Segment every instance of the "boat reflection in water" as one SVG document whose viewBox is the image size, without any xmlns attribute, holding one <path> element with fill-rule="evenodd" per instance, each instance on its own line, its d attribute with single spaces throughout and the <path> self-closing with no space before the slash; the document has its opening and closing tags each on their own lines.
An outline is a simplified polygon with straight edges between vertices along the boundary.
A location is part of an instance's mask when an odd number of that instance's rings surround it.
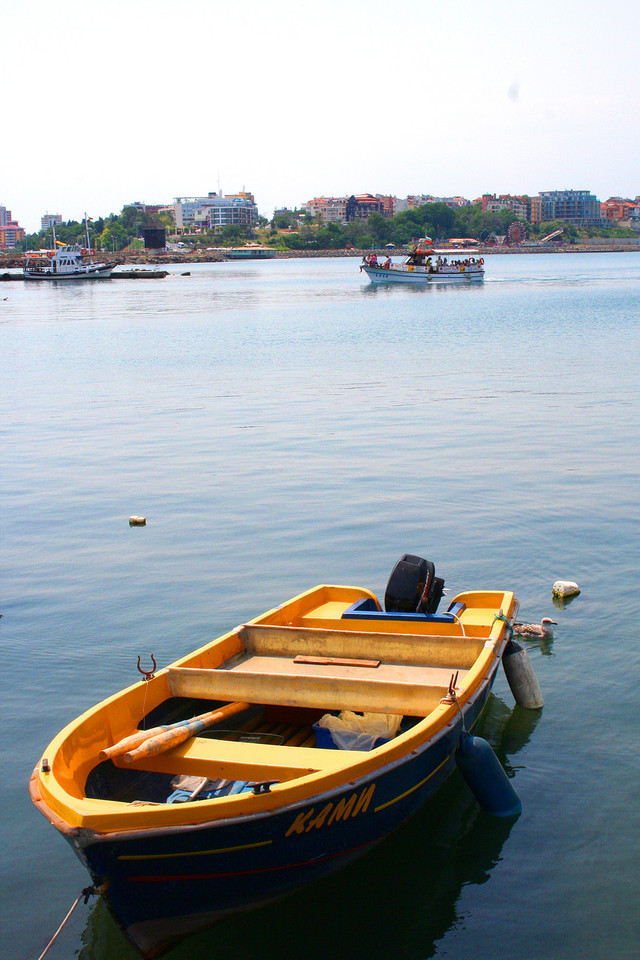
<svg viewBox="0 0 640 960">
<path fill-rule="evenodd" d="M 255 955 L 282 960 L 326 960 L 340 955 L 341 948 L 349 943 L 348 955 L 355 960 L 385 956 L 401 958 L 434 956 L 434 945 L 462 920 L 458 903 L 463 887 L 485 883 L 502 856 L 503 847 L 518 820 L 511 818 L 496 818 L 483 813 L 460 775 L 455 773 L 428 804 L 395 833 L 350 867 L 269 905 L 229 919 L 182 942 L 167 955 L 167 960 L 211 960 L 214 956 L 230 960 L 242 960 Z M 514 777 L 513 757 L 527 744 L 542 714 L 515 706 L 512 710 L 493 693 L 486 704 L 479 731 L 491 744 L 510 777 Z M 98 900 L 91 910 L 83 936 L 78 960 L 135 960 L 137 953 L 124 939 L 102 900 Z"/>
</svg>

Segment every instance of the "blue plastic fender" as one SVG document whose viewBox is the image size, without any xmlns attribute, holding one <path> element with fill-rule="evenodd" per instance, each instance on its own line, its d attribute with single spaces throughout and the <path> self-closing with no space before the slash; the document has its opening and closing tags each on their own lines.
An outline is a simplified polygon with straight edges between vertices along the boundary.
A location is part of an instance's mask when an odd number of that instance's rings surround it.
<svg viewBox="0 0 640 960">
<path fill-rule="evenodd" d="M 492 815 L 502 817 L 517 816 L 522 810 L 522 804 L 504 769 L 487 740 L 463 732 L 455 755 L 458 768 L 483 810 Z"/>
</svg>

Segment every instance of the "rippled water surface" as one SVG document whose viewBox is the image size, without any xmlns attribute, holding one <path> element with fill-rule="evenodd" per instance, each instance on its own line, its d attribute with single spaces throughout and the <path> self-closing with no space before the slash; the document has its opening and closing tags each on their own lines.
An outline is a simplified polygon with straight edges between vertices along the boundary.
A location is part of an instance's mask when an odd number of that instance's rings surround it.
<svg viewBox="0 0 640 960">
<path fill-rule="evenodd" d="M 26 782 L 43 749 L 61 727 L 90 705 L 135 680 L 138 654 L 164 665 L 210 638 L 320 581 L 365 585 L 382 594 L 391 568 L 404 551 L 432 558 L 451 591 L 488 586 L 515 590 L 525 619 L 558 619 L 554 640 L 528 648 L 546 700 L 539 716 L 517 709 L 500 672 L 484 725 L 524 804 L 520 819 L 506 824 L 482 814 L 457 775 L 430 806 L 358 864 L 320 884 L 191 939 L 169 954 L 172 960 L 262 957 L 266 960 L 420 960 L 430 957 L 635 960 L 640 954 L 640 780 L 637 714 L 639 656 L 638 533 L 640 256 L 636 254 L 488 256 L 486 283 L 474 287 L 372 288 L 353 259 L 269 261 L 173 268 L 167 279 L 50 286 L 0 283 L 1 586 L 3 835 L 1 852 L 4 939 L 14 957 L 36 959 L 88 879 L 70 849 L 30 803 Z M 47 956 L 52 960 L 131 960 L 133 955 L 101 903 L 78 908 Z M 550 589 L 557 578 L 578 580 L 583 593 L 567 606 L 555 608 Z M 147 516 L 146 528 L 129 528 L 130 514 Z"/>
</svg>

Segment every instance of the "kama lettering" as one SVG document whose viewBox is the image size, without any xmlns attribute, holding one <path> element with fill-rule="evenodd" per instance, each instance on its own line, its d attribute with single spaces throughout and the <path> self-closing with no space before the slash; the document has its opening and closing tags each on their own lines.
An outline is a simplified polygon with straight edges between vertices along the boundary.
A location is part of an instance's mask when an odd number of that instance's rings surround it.
<svg viewBox="0 0 640 960">
<path fill-rule="evenodd" d="M 354 793 L 347 799 L 343 797 L 336 804 L 330 802 L 316 812 L 315 807 L 303 813 L 298 814 L 284 836 L 289 837 L 292 833 L 301 834 L 308 832 L 314 828 L 318 829 L 325 825 L 329 825 L 341 820 L 343 821 L 367 811 L 375 789 L 375 784 L 370 785 L 359 793 Z"/>
</svg>

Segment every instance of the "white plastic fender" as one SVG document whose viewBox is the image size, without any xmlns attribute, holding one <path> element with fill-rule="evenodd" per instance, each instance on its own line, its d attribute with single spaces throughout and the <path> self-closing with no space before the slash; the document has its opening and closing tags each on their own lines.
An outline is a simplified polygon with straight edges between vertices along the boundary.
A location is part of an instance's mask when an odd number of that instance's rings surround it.
<svg viewBox="0 0 640 960">
<path fill-rule="evenodd" d="M 544 702 L 541 690 L 533 667 L 526 650 L 516 641 L 512 639 L 508 642 L 502 658 L 503 665 L 508 683 L 517 705 L 527 709 L 538 709 L 542 707 Z"/>
</svg>

